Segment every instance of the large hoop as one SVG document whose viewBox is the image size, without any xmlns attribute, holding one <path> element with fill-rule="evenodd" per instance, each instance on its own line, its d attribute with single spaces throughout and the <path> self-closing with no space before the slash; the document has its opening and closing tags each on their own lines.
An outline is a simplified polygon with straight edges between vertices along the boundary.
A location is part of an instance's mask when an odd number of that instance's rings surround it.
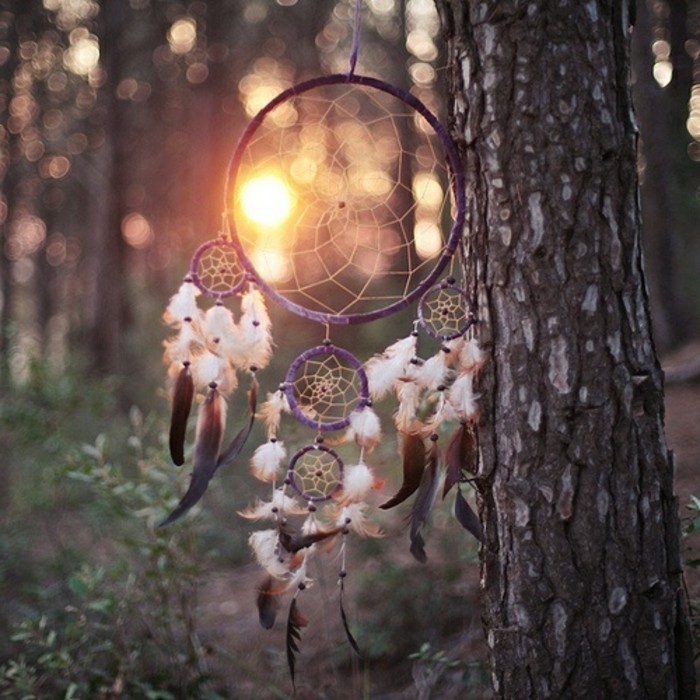
<svg viewBox="0 0 700 700">
<path fill-rule="evenodd" d="M 232 237 L 231 241 L 239 256 L 242 266 L 254 279 L 264 293 L 288 310 L 305 318 L 326 324 L 343 325 L 361 323 L 385 317 L 405 307 L 421 296 L 436 280 L 456 251 L 464 227 L 465 209 L 464 181 L 456 149 L 446 130 L 430 110 L 415 96 L 379 79 L 356 75 L 337 74 L 310 80 L 291 87 L 278 95 L 256 114 L 242 134 L 229 164 L 225 193 L 225 209 Z M 308 307 L 299 301 L 290 299 L 265 278 L 256 267 L 241 233 L 244 227 L 241 213 L 236 205 L 237 189 L 241 183 L 241 168 L 251 143 L 266 119 L 273 111 L 298 97 L 327 86 L 356 86 L 372 95 L 376 93 L 395 98 L 411 110 L 414 117 L 418 116 L 424 131 L 429 131 L 437 137 L 449 167 L 447 188 L 451 190 L 454 200 L 454 215 L 452 225 L 438 256 L 431 268 L 426 265 L 411 287 L 380 306 L 367 311 L 341 313 Z M 337 206 L 341 210 L 345 203 L 338 201 Z"/>
</svg>

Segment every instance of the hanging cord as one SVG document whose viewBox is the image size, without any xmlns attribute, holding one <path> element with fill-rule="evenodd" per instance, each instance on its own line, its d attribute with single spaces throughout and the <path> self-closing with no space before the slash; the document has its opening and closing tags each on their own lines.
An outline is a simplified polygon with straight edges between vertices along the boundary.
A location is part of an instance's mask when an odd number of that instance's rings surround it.
<svg viewBox="0 0 700 700">
<path fill-rule="evenodd" d="M 354 74 L 358 58 L 360 46 L 361 22 L 362 0 L 356 0 L 355 5 L 353 36 L 353 40 L 349 63 L 348 77 L 352 77 Z"/>
</svg>

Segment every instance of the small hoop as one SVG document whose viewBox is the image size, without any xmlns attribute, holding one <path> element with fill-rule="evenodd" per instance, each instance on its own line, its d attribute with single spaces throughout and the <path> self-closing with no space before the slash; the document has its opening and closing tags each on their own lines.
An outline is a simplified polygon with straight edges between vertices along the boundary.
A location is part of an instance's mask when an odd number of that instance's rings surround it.
<svg viewBox="0 0 700 700">
<path fill-rule="evenodd" d="M 305 500 L 311 502 L 328 501 L 342 485 L 344 472 L 344 465 L 342 460 L 334 450 L 320 443 L 316 443 L 302 448 L 293 455 L 288 468 L 287 479 L 291 487 Z"/>
<path fill-rule="evenodd" d="M 352 411 L 364 408 L 369 401 L 369 389 L 367 376 L 360 361 L 347 350 L 325 343 L 307 350 L 297 357 L 290 366 L 284 381 L 284 389 L 292 414 L 302 423 L 312 428 L 322 431 L 330 431 L 341 430 L 349 425 Z M 319 363 L 322 374 L 304 372 L 298 377 L 299 370 L 317 357 L 325 358 Z M 347 392 L 355 395 L 346 397 Z"/>
<path fill-rule="evenodd" d="M 248 275 L 241 264 L 235 247 L 225 238 L 221 237 L 205 242 L 194 252 L 190 267 L 190 275 L 195 285 L 206 295 L 217 300 L 223 299 L 234 295 L 241 291 L 247 279 Z"/>
<path fill-rule="evenodd" d="M 467 292 L 452 281 L 447 280 L 432 287 L 421 297 L 418 307 L 418 315 L 419 323 L 429 335 L 443 342 L 460 337 L 476 322 L 475 310 Z"/>
</svg>

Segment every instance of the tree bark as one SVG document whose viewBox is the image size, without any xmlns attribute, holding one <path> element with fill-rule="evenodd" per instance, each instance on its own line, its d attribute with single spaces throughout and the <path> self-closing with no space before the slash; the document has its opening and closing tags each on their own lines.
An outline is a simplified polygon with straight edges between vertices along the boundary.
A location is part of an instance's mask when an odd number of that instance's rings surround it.
<svg viewBox="0 0 700 700">
<path fill-rule="evenodd" d="M 492 653 L 492 681 L 497 698 L 694 698 L 693 656 L 681 579 L 678 507 L 672 484 L 673 458 L 665 443 L 662 376 L 651 338 L 648 298 L 642 270 L 636 156 L 637 138 L 629 86 L 630 14 L 627 0 L 561 0 L 557 3 L 492 0 L 437 0 L 448 46 L 452 128 L 463 161 L 467 183 L 467 273 L 478 289 L 481 338 L 490 351 L 491 362 L 481 381 L 483 420 L 480 429 L 481 454 L 477 485 L 485 542 L 481 551 L 485 630 Z"/>
</svg>

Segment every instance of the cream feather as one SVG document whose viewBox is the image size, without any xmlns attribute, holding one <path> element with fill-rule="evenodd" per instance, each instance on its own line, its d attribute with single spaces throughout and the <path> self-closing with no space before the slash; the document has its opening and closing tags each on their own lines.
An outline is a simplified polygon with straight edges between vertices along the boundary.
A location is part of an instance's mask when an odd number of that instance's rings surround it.
<svg viewBox="0 0 700 700">
<path fill-rule="evenodd" d="M 218 352 L 226 356 L 225 348 L 237 344 L 237 331 L 232 312 L 220 302 L 207 310 L 204 317 L 203 328 L 203 333 L 207 342 L 216 346 Z"/>
<path fill-rule="evenodd" d="M 448 391 L 448 400 L 459 416 L 467 421 L 474 422 L 478 419 L 479 411 L 477 403 L 479 396 L 474 393 L 473 386 L 474 375 L 470 372 L 464 372 L 458 376 L 451 386 Z"/>
<path fill-rule="evenodd" d="M 379 527 L 368 519 L 366 512 L 368 507 L 366 503 L 352 503 L 341 507 L 337 510 L 335 518 L 335 525 L 338 527 L 343 527 L 361 536 L 378 537 L 383 536 Z"/>
<path fill-rule="evenodd" d="M 459 369 L 463 372 L 467 372 L 478 373 L 483 367 L 487 360 L 486 354 L 481 348 L 475 338 L 470 338 L 464 342 L 459 350 Z"/>
<path fill-rule="evenodd" d="M 451 371 L 448 366 L 449 353 L 445 351 L 441 348 L 438 352 L 427 360 L 416 369 L 416 382 L 421 386 L 430 390 L 435 390 L 440 386 L 445 384 L 449 379 L 451 375 Z"/>
<path fill-rule="evenodd" d="M 192 363 L 192 371 L 195 384 L 198 388 L 204 388 L 213 383 L 217 384 L 221 393 L 227 394 L 235 388 L 237 384 L 235 373 L 226 359 L 217 354 L 207 350 L 195 358 Z"/>
<path fill-rule="evenodd" d="M 201 316 L 201 312 L 197 306 L 196 299 L 199 295 L 200 291 L 188 277 L 180 286 L 178 290 L 170 299 L 167 307 L 163 315 L 163 320 L 170 325 L 176 325 L 190 319 L 195 322 L 199 320 Z"/>
<path fill-rule="evenodd" d="M 364 463 L 346 466 L 343 479 L 343 489 L 341 493 L 340 501 L 344 503 L 357 503 L 365 500 L 377 482 L 374 474 L 370 468 Z"/>
<path fill-rule="evenodd" d="M 352 411 L 350 415 L 350 423 L 345 435 L 346 440 L 353 440 L 362 447 L 371 452 L 382 438 L 380 419 L 370 406 L 365 406 L 361 409 Z"/>
<path fill-rule="evenodd" d="M 279 390 L 267 394 L 267 399 L 261 406 L 258 415 L 265 423 L 268 438 L 275 436 L 279 428 L 282 412 L 290 413 L 290 409 L 285 391 Z"/>
<path fill-rule="evenodd" d="M 365 369 L 368 380 L 370 394 L 375 401 L 381 400 L 393 388 L 395 383 L 403 376 L 411 360 L 415 357 L 417 336 L 412 334 L 407 337 L 397 341 L 385 349 L 383 353 L 369 359 L 365 365 Z"/>
<path fill-rule="evenodd" d="M 275 529 L 268 529 L 251 533 L 249 537 L 249 543 L 253 551 L 255 557 L 260 566 L 266 570 L 272 576 L 278 578 L 284 578 L 290 574 L 289 557 L 279 543 L 278 531 Z"/>
<path fill-rule="evenodd" d="M 239 325 L 239 339 L 240 343 L 236 364 L 242 368 L 255 367 L 259 369 L 265 367 L 269 363 L 272 353 L 272 339 L 270 331 L 271 324 L 262 294 L 256 289 L 250 289 L 243 297 L 241 303 L 242 314 Z"/>
<path fill-rule="evenodd" d="M 270 482 L 275 481 L 279 474 L 282 463 L 286 456 L 286 450 L 283 443 L 274 438 L 259 446 L 255 451 L 251 459 L 251 467 L 253 475 L 258 479 L 264 482 Z"/>
<path fill-rule="evenodd" d="M 299 505 L 295 499 L 285 494 L 283 489 L 275 489 L 271 502 L 258 499 L 254 505 L 237 513 L 242 517 L 253 520 L 261 520 L 266 519 L 273 520 L 277 518 L 289 515 L 301 515 L 307 512 L 306 508 Z"/>
<path fill-rule="evenodd" d="M 414 423 L 416 419 L 417 411 L 421 396 L 422 389 L 415 381 L 399 381 L 397 384 L 397 396 L 399 400 L 399 406 L 397 411 L 394 416 L 395 424 L 397 428 L 400 432 L 412 432 Z"/>
<path fill-rule="evenodd" d="M 164 361 L 169 364 L 173 362 L 181 362 L 190 361 L 194 355 L 201 353 L 204 348 L 202 339 L 197 330 L 196 326 L 191 322 L 184 322 L 176 335 L 164 341 Z"/>
</svg>

